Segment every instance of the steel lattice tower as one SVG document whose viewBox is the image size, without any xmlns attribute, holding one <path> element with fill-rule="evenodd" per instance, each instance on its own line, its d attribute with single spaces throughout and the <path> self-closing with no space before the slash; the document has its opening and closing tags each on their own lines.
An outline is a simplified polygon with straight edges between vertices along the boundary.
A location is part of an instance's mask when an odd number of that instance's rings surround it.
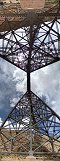
<svg viewBox="0 0 60 161">
<path fill-rule="evenodd" d="M 1 16 L 4 15 L 3 17 L 4 21 L 1 25 L 0 30 L 0 41 L 2 42 L 0 45 L 0 57 L 21 69 L 27 73 L 27 91 L 19 101 L 8 115 L 4 122 L 3 123 L 0 128 L 0 151 L 3 152 L 18 152 L 22 154 L 31 154 L 29 155 L 44 153 L 57 153 L 59 152 L 60 144 L 60 117 L 45 103 L 36 95 L 31 91 L 31 85 L 30 76 L 31 72 L 32 72 L 39 69 L 56 62 L 60 60 L 60 35 L 59 31 L 60 19 L 60 3 L 58 2 L 57 4 L 53 4 L 53 5 L 50 9 L 49 6 L 46 10 L 46 6 L 42 11 L 35 10 L 37 11 L 25 11 L 21 10 L 16 13 L 9 13 L 9 17 L 6 13 L 3 5 L 2 8 Z M 16 18 L 17 20 L 17 25 L 16 22 Z M 15 9 L 17 12 L 16 8 Z"/>
</svg>

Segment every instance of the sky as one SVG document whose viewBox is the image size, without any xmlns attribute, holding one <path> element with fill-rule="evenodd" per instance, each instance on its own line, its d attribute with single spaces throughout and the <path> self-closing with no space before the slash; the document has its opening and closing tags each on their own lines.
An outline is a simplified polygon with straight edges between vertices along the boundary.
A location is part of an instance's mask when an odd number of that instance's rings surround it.
<svg viewBox="0 0 60 161">
<path fill-rule="evenodd" d="M 0 58 L 0 123 L 2 118 L 3 121 L 5 119 L 7 115 L 18 101 L 26 91 L 26 74 L 27 73 L 23 72 L 9 63 Z"/>
<path fill-rule="evenodd" d="M 27 81 L 26 73 L 20 69 L 12 65 L 4 60 L 0 58 L 0 124 L 5 119 L 8 114 L 12 109 L 14 106 L 26 91 L 26 79 Z M 58 115 L 60 115 L 60 62 L 56 62 L 58 63 L 53 64 L 36 71 L 32 73 L 31 74 L 31 90 L 41 98 L 44 96 L 46 97 L 46 103 L 54 110 L 55 110 Z"/>
</svg>

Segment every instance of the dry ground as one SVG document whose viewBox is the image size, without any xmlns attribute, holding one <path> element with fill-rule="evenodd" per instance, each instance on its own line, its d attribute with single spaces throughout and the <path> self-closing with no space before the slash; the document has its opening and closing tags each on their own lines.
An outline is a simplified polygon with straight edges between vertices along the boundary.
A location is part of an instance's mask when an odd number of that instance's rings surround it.
<svg viewBox="0 0 60 161">
<path fill-rule="evenodd" d="M 26 158 L 18 156 L 1 156 L 0 159 L 0 161 L 26 161 L 28 160 Z M 42 156 L 40 157 L 36 157 L 36 160 L 32 159 L 27 161 L 59 161 L 60 161 L 60 158 L 56 157 Z"/>
</svg>

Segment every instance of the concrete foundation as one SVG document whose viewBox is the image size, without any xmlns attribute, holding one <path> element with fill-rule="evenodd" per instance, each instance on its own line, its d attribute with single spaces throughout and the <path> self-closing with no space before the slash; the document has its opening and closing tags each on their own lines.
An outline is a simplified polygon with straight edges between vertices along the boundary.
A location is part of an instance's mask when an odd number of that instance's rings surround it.
<svg viewBox="0 0 60 161">
<path fill-rule="evenodd" d="M 24 9 L 40 9 L 44 8 L 45 2 L 45 0 L 20 0 L 21 8 Z"/>
</svg>

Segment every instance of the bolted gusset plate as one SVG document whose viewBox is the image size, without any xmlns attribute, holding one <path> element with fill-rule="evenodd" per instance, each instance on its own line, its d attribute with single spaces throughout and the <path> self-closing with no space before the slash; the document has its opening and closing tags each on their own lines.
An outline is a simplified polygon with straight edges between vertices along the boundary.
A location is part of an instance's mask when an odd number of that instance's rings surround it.
<svg viewBox="0 0 60 161">
<path fill-rule="evenodd" d="M 8 151 L 9 152 L 13 151 L 12 152 L 28 153 L 30 149 L 29 145 L 30 141 L 30 137 L 32 137 L 32 150 L 37 153 L 42 151 L 45 152 L 51 152 L 53 151 L 58 152 L 60 145 L 60 119 L 58 115 L 48 106 L 38 97 L 32 92 L 30 90 L 29 94 L 27 91 L 25 94 L 19 101 L 15 106 L 11 112 L 9 114 L 3 123 L 0 130 L 0 151 L 4 152 Z"/>
<path fill-rule="evenodd" d="M 27 27 L 23 27 L 15 31 L 5 32 L 1 32 L 0 35 L 0 57 L 1 57 L 14 65 L 18 67 L 26 72 L 27 72 L 28 68 L 28 60 L 30 63 L 30 72 L 32 72 L 48 65 L 58 61 L 60 60 L 60 33 L 59 35 L 60 20 L 57 20 L 56 17 L 53 21 L 49 22 L 44 22 L 41 24 Z"/>
</svg>

